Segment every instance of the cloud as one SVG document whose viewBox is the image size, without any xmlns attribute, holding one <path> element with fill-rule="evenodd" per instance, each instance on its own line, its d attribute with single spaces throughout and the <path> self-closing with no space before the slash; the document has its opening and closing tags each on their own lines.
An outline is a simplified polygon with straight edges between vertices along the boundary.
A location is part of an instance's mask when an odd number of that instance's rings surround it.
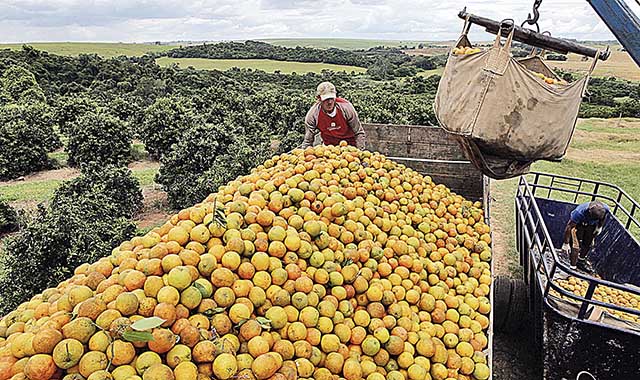
<svg viewBox="0 0 640 380">
<path fill-rule="evenodd" d="M 522 22 L 531 10 L 533 0 L 468 0 L 460 2 L 425 0 L 240 0 L 41 0 L 3 0 L 0 4 L 0 42 L 56 41 L 120 41 L 127 42 L 187 40 L 215 40 L 306 37 L 429 40 L 450 40 L 456 38 L 463 23 L 456 15 L 465 4 L 470 12 L 494 19 L 515 18 L 518 23 Z M 556 36 L 581 39 L 613 39 L 612 35 L 585 0 L 558 0 L 542 3 L 540 23 L 542 30 L 549 30 Z M 492 37 L 478 27 L 473 27 L 471 37 L 476 40 L 486 40 Z M 640 7 L 637 3 L 627 0 L 629 6 L 640 15 Z"/>
</svg>

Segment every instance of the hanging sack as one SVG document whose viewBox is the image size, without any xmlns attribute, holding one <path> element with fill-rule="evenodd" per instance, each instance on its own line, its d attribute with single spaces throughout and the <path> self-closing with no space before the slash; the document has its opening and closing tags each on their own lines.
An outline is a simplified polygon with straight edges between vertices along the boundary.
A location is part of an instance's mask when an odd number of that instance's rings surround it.
<svg viewBox="0 0 640 380">
<path fill-rule="evenodd" d="M 459 50 L 464 47 L 473 54 L 450 54 L 438 88 L 434 104 L 435 114 L 442 128 L 451 133 L 456 134 L 468 158 L 489 177 L 500 179 L 513 177 L 528 172 L 530 164 L 537 160 L 560 160 L 565 154 L 576 124 L 579 108 L 591 73 L 595 66 L 596 58 L 587 76 L 569 84 L 560 80 L 538 55 L 518 61 L 510 53 L 514 30 L 513 25 L 505 43 L 501 45 L 501 34 L 506 25 L 503 21 L 492 47 L 485 51 L 473 50 L 467 36 L 470 26 L 467 20 L 456 46 Z"/>
</svg>

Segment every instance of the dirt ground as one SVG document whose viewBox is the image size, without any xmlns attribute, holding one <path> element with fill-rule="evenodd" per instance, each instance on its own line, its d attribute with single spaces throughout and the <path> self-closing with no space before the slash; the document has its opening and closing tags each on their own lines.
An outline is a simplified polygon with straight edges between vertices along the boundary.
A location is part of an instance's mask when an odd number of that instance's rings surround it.
<svg viewBox="0 0 640 380">
<path fill-rule="evenodd" d="M 65 180 L 73 178 L 79 175 L 80 171 L 76 169 L 68 167 L 52 170 L 47 170 L 38 172 L 12 180 L 8 181 L 0 181 L 0 186 L 14 184 L 17 182 L 32 182 L 48 180 Z"/>
<path fill-rule="evenodd" d="M 141 161 L 137 161 L 131 162 L 128 166 L 128 168 L 133 171 L 139 170 L 152 169 L 157 169 L 160 167 L 160 163 L 156 161 L 148 160 L 139 160 Z"/>
<path fill-rule="evenodd" d="M 510 334 L 500 333 L 494 334 L 493 341 L 493 380 L 540 380 L 543 378 L 536 375 L 536 359 L 532 350 L 532 339 L 526 330 L 521 332 Z"/>
<path fill-rule="evenodd" d="M 640 152 L 635 152 L 617 151 L 609 150 L 593 149 L 588 151 L 577 149 L 569 148 L 567 152 L 567 158 L 582 162 L 589 161 L 593 161 L 600 162 L 605 161 L 622 163 L 623 162 L 636 162 L 640 161 Z"/>
<path fill-rule="evenodd" d="M 533 345 L 527 343 L 533 341 L 530 332 L 526 328 L 531 323 L 523 322 L 521 330 L 513 334 L 494 332 L 493 338 L 493 380 L 541 380 L 536 375 L 536 359 L 534 355 Z M 510 252 L 511 248 L 509 244 L 510 237 L 507 235 L 512 232 L 506 230 L 505 226 L 506 220 L 497 220 L 505 217 L 504 202 L 512 201 L 511 197 L 497 191 L 492 186 L 492 219 L 491 223 L 492 233 L 493 270 L 495 275 L 517 277 L 520 272 L 513 272 L 515 252 Z"/>
<path fill-rule="evenodd" d="M 171 214 L 168 210 L 167 194 L 157 185 L 147 187 L 143 188 L 143 193 L 144 201 L 142 210 L 138 216 L 134 219 L 139 229 L 144 229 L 156 226 L 163 223 L 164 221 L 168 220 Z"/>
</svg>

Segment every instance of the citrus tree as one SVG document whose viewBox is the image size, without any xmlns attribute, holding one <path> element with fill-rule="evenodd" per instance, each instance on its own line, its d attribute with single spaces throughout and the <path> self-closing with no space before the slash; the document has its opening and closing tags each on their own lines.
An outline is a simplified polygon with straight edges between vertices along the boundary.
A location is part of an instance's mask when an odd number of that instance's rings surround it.
<svg viewBox="0 0 640 380">
<path fill-rule="evenodd" d="M 67 149 L 69 154 L 69 158 L 68 163 L 72 166 L 79 166 L 86 163 L 96 162 L 102 165 L 111 164 L 119 166 L 127 164 L 130 160 L 131 150 L 132 132 L 122 121 L 116 118 L 103 109 L 99 109 L 95 112 L 88 112 L 73 123 L 72 128 L 73 132 L 70 136 Z"/>
</svg>

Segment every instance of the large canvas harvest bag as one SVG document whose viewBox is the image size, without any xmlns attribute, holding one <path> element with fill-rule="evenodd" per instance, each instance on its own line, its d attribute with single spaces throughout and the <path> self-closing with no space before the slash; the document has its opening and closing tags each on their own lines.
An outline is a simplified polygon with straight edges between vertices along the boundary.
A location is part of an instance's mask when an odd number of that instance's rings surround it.
<svg viewBox="0 0 640 380">
<path fill-rule="evenodd" d="M 442 128 L 458 137 L 459 142 L 470 160 L 489 177 L 499 179 L 508 178 L 528 172 L 530 164 L 536 160 L 560 160 L 565 154 L 574 130 L 580 105 L 591 73 L 595 66 L 595 59 L 587 76 L 572 83 L 550 84 L 535 74 L 539 73 L 550 79 L 558 78 L 538 55 L 519 60 L 514 59 L 510 53 L 513 36 L 513 27 L 503 46 L 501 42 L 501 28 L 492 47 L 483 52 L 467 55 L 450 54 L 436 94 L 434 106 L 435 114 Z M 470 24 L 466 22 L 456 47 L 472 47 L 467 36 Z"/>
</svg>

